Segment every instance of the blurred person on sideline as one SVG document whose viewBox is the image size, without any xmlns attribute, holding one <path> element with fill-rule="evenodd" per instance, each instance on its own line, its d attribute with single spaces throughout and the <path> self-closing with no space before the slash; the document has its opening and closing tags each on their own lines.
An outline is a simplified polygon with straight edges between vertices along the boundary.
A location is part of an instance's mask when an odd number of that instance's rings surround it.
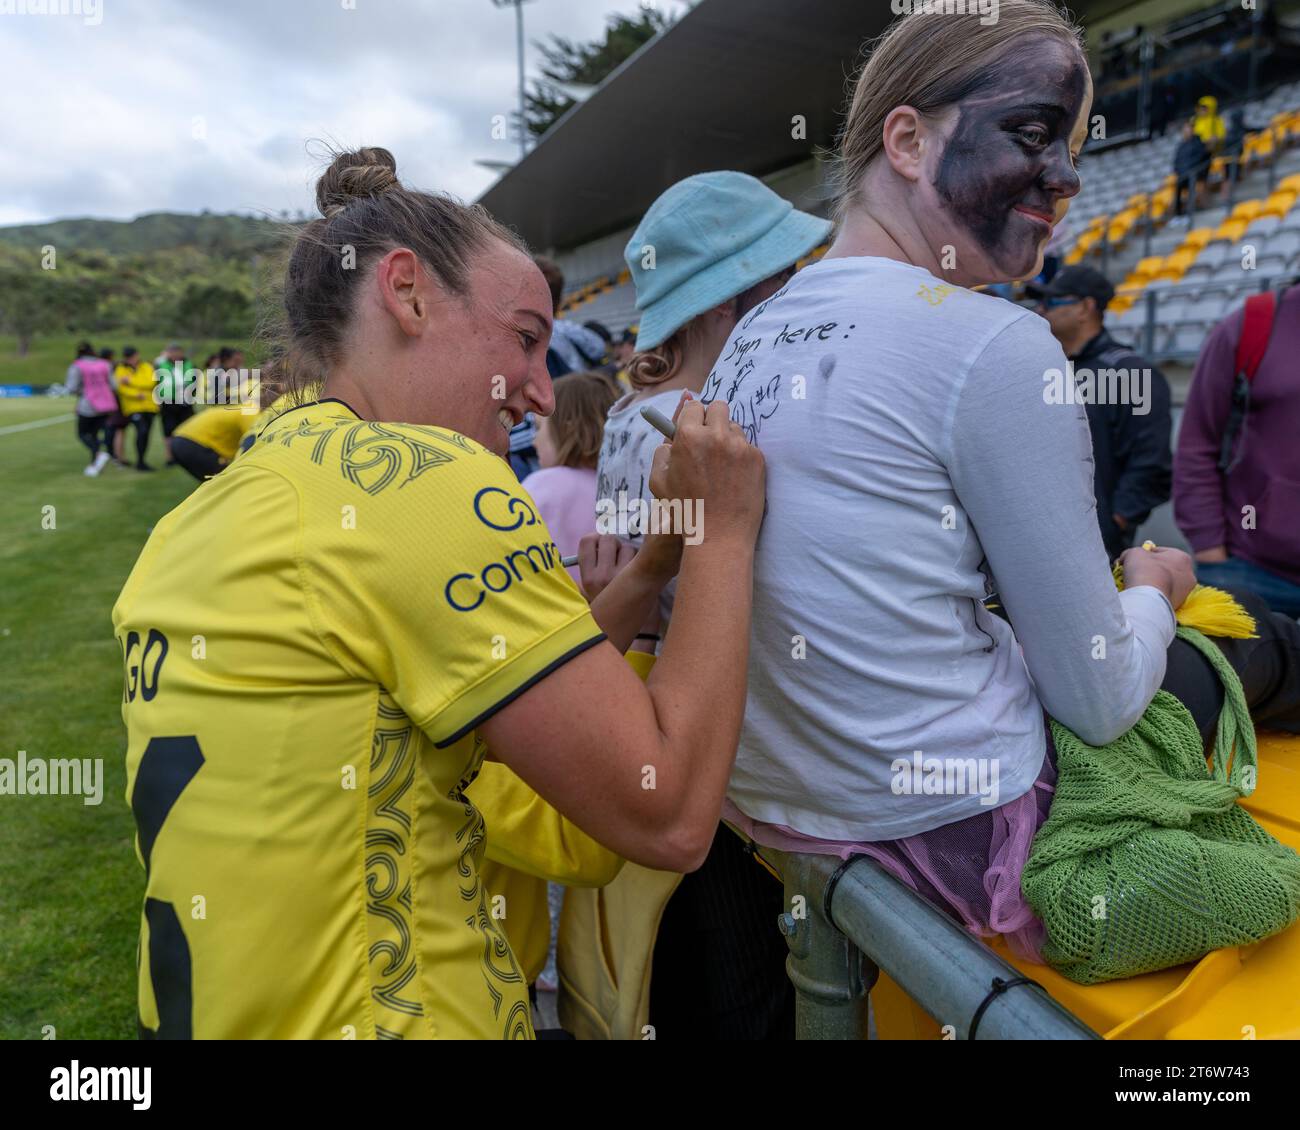
<svg viewBox="0 0 1300 1130">
<path fill-rule="evenodd" d="M 136 347 L 128 345 L 123 348 L 122 362 L 117 367 L 114 377 L 126 424 L 134 434 L 136 460 L 134 466 L 137 471 L 149 472 L 155 469 L 145 460 L 153 421 L 159 413 L 159 406 L 155 397 L 157 383 L 153 366 L 143 358 Z M 119 446 L 124 447 L 126 427 L 124 427 Z"/>
<path fill-rule="evenodd" d="M 105 430 L 110 415 L 119 409 L 108 362 L 96 355 L 92 345 L 84 341 L 77 348 L 77 356 L 65 374 L 65 385 L 70 393 L 78 395 L 75 413 L 78 439 L 90 452 L 90 460 L 83 473 L 89 477 L 97 477 L 112 456 L 105 442 Z"/>
<path fill-rule="evenodd" d="M 1170 388 L 1164 374 L 1129 347 L 1116 342 L 1103 325 L 1105 310 L 1115 293 L 1113 286 L 1099 271 L 1076 264 L 1059 271 L 1051 285 L 1026 287 L 1072 365 L 1077 387 L 1085 405 L 1092 439 L 1097 513 L 1106 550 L 1113 559 L 1134 545 L 1137 530 L 1155 508 L 1170 500 L 1172 475 Z M 1102 371 L 1122 373 L 1125 379 L 1108 386 Z M 1111 389 L 1121 394 L 1109 403 Z"/>
<path fill-rule="evenodd" d="M 111 348 L 103 348 L 98 356 L 109 365 L 110 374 L 114 376 L 111 382 L 118 407 L 109 414 L 105 427 L 105 447 L 116 464 L 126 467 L 130 466 L 121 458 L 122 442 L 122 432 L 126 425 L 126 419 L 121 406 L 121 396 L 116 383 L 115 376 L 116 364 L 115 360 L 116 352 Z"/>
<path fill-rule="evenodd" d="M 1195 554 L 1197 579 L 1208 585 L 1242 587 L 1258 593 L 1275 611 L 1300 619 L 1300 366 L 1300 286 L 1294 283 L 1279 296 L 1274 296 L 1271 320 L 1266 302 L 1257 316 L 1255 374 L 1249 377 L 1250 359 L 1242 354 L 1248 307 L 1233 311 L 1213 329 L 1202 348 L 1186 401 L 1174 463 L 1174 509 L 1176 522 Z"/>
<path fill-rule="evenodd" d="M 244 438 L 257 422 L 260 406 L 256 400 L 231 399 L 229 394 L 247 392 L 238 378 L 243 359 L 243 352 L 233 347 L 224 347 L 204 361 L 203 372 L 205 407 L 180 423 L 172 436 L 172 456 L 179 465 L 200 481 L 210 478 L 226 467 L 239 453 Z"/>
<path fill-rule="evenodd" d="M 188 365 L 183 346 L 176 341 L 167 345 L 163 353 L 154 363 L 157 384 L 155 394 L 159 409 L 168 466 L 177 465 L 172 453 L 171 438 L 178 426 L 195 413 L 192 402 L 199 373 Z"/>
</svg>

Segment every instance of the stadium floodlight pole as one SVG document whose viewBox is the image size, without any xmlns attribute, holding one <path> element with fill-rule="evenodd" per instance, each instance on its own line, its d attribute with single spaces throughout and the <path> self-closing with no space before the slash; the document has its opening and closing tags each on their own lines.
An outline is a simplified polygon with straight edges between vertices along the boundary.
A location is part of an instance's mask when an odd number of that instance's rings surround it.
<svg viewBox="0 0 1300 1130">
<path fill-rule="evenodd" d="M 516 11 L 518 70 L 518 104 L 520 153 L 521 159 L 527 155 L 527 126 L 525 96 L 525 58 L 523 12 L 523 4 L 529 0 L 491 0 L 494 6 L 501 8 L 513 6 Z"/>
</svg>

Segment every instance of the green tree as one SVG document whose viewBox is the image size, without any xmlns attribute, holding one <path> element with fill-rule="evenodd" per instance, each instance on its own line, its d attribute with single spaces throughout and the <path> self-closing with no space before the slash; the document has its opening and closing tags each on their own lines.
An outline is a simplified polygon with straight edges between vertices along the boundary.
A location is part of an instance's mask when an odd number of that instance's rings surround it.
<svg viewBox="0 0 1300 1130">
<path fill-rule="evenodd" d="M 613 14 L 608 17 L 603 40 L 580 43 L 552 34 L 548 43 L 534 42 L 533 46 L 542 53 L 545 62 L 541 69 L 543 80 L 535 80 L 525 97 L 527 127 L 534 137 L 541 136 L 576 103 L 553 84 L 596 85 L 647 42 L 672 24 L 672 20 L 656 9 L 642 10 L 636 18 Z"/>
<path fill-rule="evenodd" d="M 74 329 L 86 320 L 93 309 L 93 297 L 84 280 L 30 266 L 3 264 L 0 268 L 0 326 L 16 337 L 18 358 L 27 356 L 33 340 L 37 335 L 63 329 Z"/>
<path fill-rule="evenodd" d="M 219 284 L 190 282 L 177 301 L 175 311 L 176 324 L 187 334 L 200 338 L 223 336 L 246 336 L 251 332 L 250 316 L 253 305 L 244 293 Z"/>
</svg>

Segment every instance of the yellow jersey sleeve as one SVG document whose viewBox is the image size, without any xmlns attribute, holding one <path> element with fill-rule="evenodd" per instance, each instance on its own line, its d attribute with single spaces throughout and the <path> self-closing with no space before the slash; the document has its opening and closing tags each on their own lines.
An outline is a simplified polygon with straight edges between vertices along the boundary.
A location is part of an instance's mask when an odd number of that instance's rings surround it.
<svg viewBox="0 0 1300 1130">
<path fill-rule="evenodd" d="M 459 434 L 434 427 L 357 421 L 347 429 L 315 430 L 303 420 L 311 415 L 299 409 L 283 415 L 258 437 L 259 464 L 274 469 L 275 444 L 320 445 L 320 473 L 293 477 L 300 496 L 299 563 L 308 610 L 322 642 L 345 670 L 384 686 L 408 717 L 439 747 L 449 746 L 571 657 L 604 639 L 581 593 L 561 565 L 560 555 L 543 521 L 506 462 Z M 340 493 L 340 475 L 351 488 Z"/>
<path fill-rule="evenodd" d="M 241 405 L 215 405 L 198 412 L 181 423 L 174 433 L 215 452 L 228 463 L 238 453 L 240 442 L 253 425 L 258 415 L 254 412 L 246 412 Z"/>
<path fill-rule="evenodd" d="M 555 809 L 502 762 L 485 762 L 467 794 L 484 816 L 487 833 L 485 859 L 531 876 L 571 886 L 604 886 L 616 877 L 624 862 L 621 856 L 599 843 Z"/>
</svg>

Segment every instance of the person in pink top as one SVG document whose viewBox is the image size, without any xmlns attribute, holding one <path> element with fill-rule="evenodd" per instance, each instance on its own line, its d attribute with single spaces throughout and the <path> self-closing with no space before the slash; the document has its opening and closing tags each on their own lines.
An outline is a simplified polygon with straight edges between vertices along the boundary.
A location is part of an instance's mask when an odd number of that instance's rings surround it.
<svg viewBox="0 0 1300 1130">
<path fill-rule="evenodd" d="M 70 366 L 65 377 L 65 385 L 69 392 L 78 395 L 76 414 L 78 438 L 90 451 L 90 461 L 84 472 L 87 476 L 96 477 L 110 459 L 110 447 L 104 432 L 110 415 L 119 409 L 112 383 L 109 362 L 96 356 L 93 348 L 88 341 L 78 346 L 76 359 Z"/>
<path fill-rule="evenodd" d="M 522 484 L 532 497 L 562 556 L 577 554 L 581 537 L 595 531 L 597 481 L 596 468 L 607 414 L 619 392 L 609 377 L 593 372 L 576 372 L 554 381 L 555 410 L 549 417 L 539 418 L 535 444 L 541 468 L 527 476 Z M 568 572 L 580 584 L 578 569 L 575 565 Z"/>
</svg>

